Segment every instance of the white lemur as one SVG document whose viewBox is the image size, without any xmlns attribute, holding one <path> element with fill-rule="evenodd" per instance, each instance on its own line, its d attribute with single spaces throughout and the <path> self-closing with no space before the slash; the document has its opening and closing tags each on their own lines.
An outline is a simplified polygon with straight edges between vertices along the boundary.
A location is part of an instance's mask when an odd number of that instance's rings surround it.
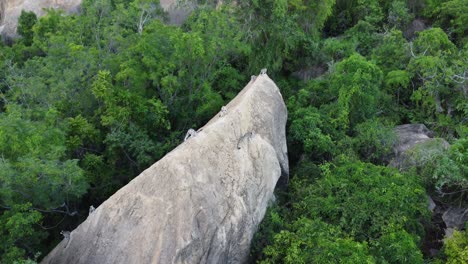
<svg viewBox="0 0 468 264">
<path fill-rule="evenodd" d="M 91 215 L 96 209 L 92 204 L 89 209 L 89 215 Z"/>
<path fill-rule="evenodd" d="M 227 114 L 227 110 L 228 110 L 226 106 L 222 106 L 221 110 L 219 114 L 219 117 L 222 117 L 226 115 Z"/>
<path fill-rule="evenodd" d="M 195 137 L 197 135 L 197 131 L 193 130 L 195 129 L 190 128 L 187 132 L 185 137 L 184 140 L 185 141 L 190 138 L 193 137 Z"/>
<path fill-rule="evenodd" d="M 261 69 L 260 75 L 263 75 L 267 73 L 267 69 L 266 68 L 262 68 L 264 69 Z"/>
<path fill-rule="evenodd" d="M 69 244 L 71 240 L 71 233 L 68 231 L 62 231 L 59 233 L 63 235 L 65 240 L 66 240 L 66 246 L 65 244 L 64 248 L 68 248 L 67 247 Z"/>
</svg>

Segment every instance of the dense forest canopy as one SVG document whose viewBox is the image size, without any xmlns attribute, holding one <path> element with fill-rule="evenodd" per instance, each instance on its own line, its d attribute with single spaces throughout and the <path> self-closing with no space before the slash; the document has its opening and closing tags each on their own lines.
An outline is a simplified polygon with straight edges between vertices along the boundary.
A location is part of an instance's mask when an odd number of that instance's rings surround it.
<svg viewBox="0 0 468 264">
<path fill-rule="evenodd" d="M 443 205 L 467 206 L 468 188 L 468 0 L 276 0 L 224 1 L 222 6 L 213 1 L 199 1 L 197 8 L 181 26 L 167 25 L 167 15 L 156 0 L 84 0 L 79 14 L 65 15 L 61 11 L 49 10 L 46 16 L 38 18 L 33 13 L 23 12 L 19 20 L 19 39 L 0 44 L 0 263 L 27 263 L 38 261 L 60 241 L 60 230 L 71 230 L 84 220 L 91 205 L 97 206 L 146 168 L 180 143 L 187 128 L 201 126 L 238 93 L 251 76 L 265 67 L 281 89 L 289 114 L 287 130 L 291 177 L 288 188 L 278 191 L 278 201 L 269 211 L 252 245 L 252 262 L 269 263 L 468 263 L 468 231 L 458 231 L 443 243 L 431 241 L 431 232 L 440 232 L 427 209 L 427 194 Z M 416 150 L 414 166 L 403 172 L 387 166 L 396 138 L 393 126 L 408 123 L 423 123 L 452 146 L 429 152 Z M 428 245 L 440 251 L 430 255 Z"/>
</svg>

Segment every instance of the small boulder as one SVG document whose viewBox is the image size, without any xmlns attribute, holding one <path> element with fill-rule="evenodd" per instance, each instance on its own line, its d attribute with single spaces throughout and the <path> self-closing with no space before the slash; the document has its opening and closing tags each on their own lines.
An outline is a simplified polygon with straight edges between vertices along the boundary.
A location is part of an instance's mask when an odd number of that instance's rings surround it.
<svg viewBox="0 0 468 264">
<path fill-rule="evenodd" d="M 440 138 L 433 138 L 433 132 L 428 129 L 424 124 L 406 124 L 395 127 L 395 131 L 398 139 L 397 143 L 394 147 L 394 156 L 389 165 L 403 170 L 413 166 L 418 166 L 417 161 L 419 157 L 414 156 L 422 153 L 429 154 L 436 151 L 443 151 L 449 147 L 448 142 Z"/>
<path fill-rule="evenodd" d="M 445 229 L 446 237 L 451 237 L 453 234 L 453 230 L 462 230 L 465 226 L 465 225 L 468 221 L 468 208 L 452 207 L 450 207 L 443 213 L 442 218 L 447 228 Z"/>
</svg>

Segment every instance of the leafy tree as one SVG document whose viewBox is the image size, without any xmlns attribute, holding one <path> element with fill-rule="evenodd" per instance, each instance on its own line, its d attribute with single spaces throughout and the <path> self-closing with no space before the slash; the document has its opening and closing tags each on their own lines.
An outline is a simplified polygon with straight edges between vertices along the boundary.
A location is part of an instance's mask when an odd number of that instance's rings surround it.
<svg viewBox="0 0 468 264">
<path fill-rule="evenodd" d="M 357 150 L 361 159 L 362 160 L 371 162 L 375 164 L 384 164 L 392 153 L 393 147 L 397 140 L 396 136 L 391 127 L 383 124 L 377 120 L 370 120 L 360 124 L 355 127 L 355 136 L 353 137 L 354 145 L 353 149 Z"/>
<path fill-rule="evenodd" d="M 351 39 L 356 43 L 356 51 L 360 54 L 364 56 L 369 56 L 373 47 L 381 40 L 381 35 L 377 31 L 377 27 L 365 20 L 360 20 L 357 24 L 345 32 L 345 36 Z"/>
<path fill-rule="evenodd" d="M 393 29 L 385 35 L 380 43 L 373 50 L 372 59 L 375 60 L 377 65 L 381 68 L 384 73 L 395 70 L 404 70 L 409 62 L 410 59 L 407 42 L 404 38 L 402 32 L 398 30 Z M 390 60 L 387 58 L 393 58 Z"/>
<path fill-rule="evenodd" d="M 290 231 L 285 230 L 281 231 L 274 236 L 274 243 L 264 249 L 265 259 L 258 263 L 356 263 L 375 263 L 374 259 L 369 253 L 369 249 L 366 243 L 360 243 L 355 241 L 351 238 L 341 238 L 340 230 L 319 220 L 312 220 L 305 218 L 301 218 L 291 224 Z"/>
<path fill-rule="evenodd" d="M 468 18 L 468 7 L 465 0 L 438 1 L 429 1 L 430 3 L 427 8 L 427 13 L 436 18 L 436 25 L 437 25 L 447 30 L 448 33 L 454 41 L 461 46 L 467 43 L 467 38 L 468 28 L 467 24 Z"/>
<path fill-rule="evenodd" d="M 281 207 L 277 203 L 272 203 L 267 209 L 267 210 L 258 231 L 255 234 L 252 240 L 250 254 L 251 257 L 250 262 L 258 261 L 266 257 L 262 252 L 266 246 L 273 243 L 275 235 L 285 228 L 286 222 L 281 215 L 285 215 Z"/>
<path fill-rule="evenodd" d="M 26 46 L 30 46 L 33 42 L 33 35 L 34 37 L 33 27 L 36 23 L 37 21 L 37 17 L 35 13 L 33 12 L 29 12 L 22 10 L 20 17 L 18 19 L 18 26 L 17 30 L 19 34 L 23 37 L 23 41 Z"/>
<path fill-rule="evenodd" d="M 395 107 L 400 108 L 403 104 L 403 106 L 408 105 L 411 101 L 410 99 L 412 94 L 412 90 L 410 90 L 410 82 L 411 80 L 410 75 L 406 70 L 402 70 L 389 71 L 384 81 L 387 94 L 390 94 L 393 98 L 394 103 Z"/>
<path fill-rule="evenodd" d="M 24 249 L 29 249 L 36 248 L 38 244 L 44 237 L 45 232 L 36 230 L 35 226 L 39 224 L 42 219 L 42 215 L 37 211 L 31 209 L 32 203 L 26 203 L 24 204 L 16 204 L 7 210 L 4 211 L 0 216 L 0 235 L 2 238 L 2 243 L 0 243 L 0 254 L 2 263 L 16 263 L 16 261 L 23 258 L 28 255 L 33 257 L 36 252 L 28 252 Z"/>
<path fill-rule="evenodd" d="M 416 81 L 418 89 L 413 92 L 411 99 L 416 103 L 418 111 L 413 113 L 420 116 L 414 119 L 429 118 L 433 120 L 445 113 L 452 117 L 455 109 L 464 111 L 465 107 L 460 105 L 460 100 L 465 101 L 466 99 L 464 84 L 465 80 L 459 75 L 462 71 L 459 65 L 466 65 L 465 61 L 454 56 L 457 52 L 456 46 L 449 40 L 447 35 L 439 28 L 434 28 L 420 33 L 418 37 L 414 42 L 414 46 L 411 50 L 413 56 L 407 68 L 411 75 Z M 460 50 L 461 54 L 464 54 L 465 50 Z"/>
<path fill-rule="evenodd" d="M 457 264 L 466 263 L 468 260 L 468 231 L 459 231 L 455 230 L 452 238 L 446 239 L 444 247 L 444 253 L 447 257 L 446 264 Z"/>
<path fill-rule="evenodd" d="M 28 112 L 15 105 L 8 105 L 6 113 L 0 114 L 0 151 L 2 158 L 0 162 L 0 200 L 2 207 L 0 218 L 4 229 L 0 232 L 4 243 L 0 251 L 5 262 L 10 262 L 14 259 L 26 256 L 33 257 L 45 234 L 38 230 L 38 225 L 44 214 L 60 214 L 72 216 L 77 214 L 74 202 L 78 201 L 87 190 L 88 184 L 76 160 L 65 159 L 65 136 L 62 130 L 56 126 L 57 114 L 56 110 L 50 109 L 46 112 Z"/>
<path fill-rule="evenodd" d="M 383 263 L 393 263 L 397 264 L 404 263 L 413 264 L 420 263 L 420 264 L 424 263 L 423 256 L 417 245 L 418 243 L 417 239 L 406 231 L 400 227 L 396 227 L 391 225 L 384 231 L 384 234 L 378 239 L 372 242 L 372 249 L 378 257 L 379 261 Z"/>
<path fill-rule="evenodd" d="M 410 23 L 413 18 L 413 14 L 409 13 L 409 9 L 407 8 L 406 1 L 399 0 L 391 1 L 391 5 L 388 14 L 388 18 L 387 18 L 389 26 L 402 30 L 404 30 L 409 23 Z"/>
<path fill-rule="evenodd" d="M 332 35 L 339 35 L 343 33 L 347 30 L 355 26 L 359 21 L 364 22 L 368 24 L 376 25 L 383 21 L 383 11 L 380 5 L 378 0 L 337 0 L 335 7 L 333 11 L 333 15 L 327 23 L 327 31 Z"/>
<path fill-rule="evenodd" d="M 342 159 L 323 167 L 323 178 L 318 180 L 312 185 L 301 187 L 305 196 L 301 201 L 294 205 L 296 215 L 314 219 L 319 218 L 328 223 L 335 225 L 358 241 L 371 241 L 379 238 L 387 228 L 389 223 L 400 225 L 411 235 L 421 237 L 423 233 L 423 223 L 427 220 L 428 214 L 426 207 L 425 191 L 415 176 L 402 175 L 393 169 L 356 161 Z"/>
<path fill-rule="evenodd" d="M 303 151 L 304 153 L 309 155 L 314 160 L 321 160 L 327 156 L 329 156 L 333 153 L 334 143 L 331 137 L 322 131 L 324 119 L 317 108 L 311 107 L 298 109 L 293 115 L 297 117 L 294 118 L 289 128 L 289 134 L 292 141 L 296 144 L 302 145 Z"/>
<path fill-rule="evenodd" d="M 331 88 L 338 94 L 337 107 L 337 112 L 334 121 L 338 127 L 352 127 L 366 119 L 371 118 L 377 115 L 378 103 L 380 90 L 379 87 L 382 80 L 382 72 L 377 66 L 370 62 L 366 61 L 364 57 L 356 54 L 340 62 L 336 66 L 336 70 L 331 77 L 330 84 Z"/>
<path fill-rule="evenodd" d="M 466 164 L 468 156 L 468 141 L 464 138 L 456 141 L 447 149 L 446 143 L 439 141 L 419 145 L 411 150 L 409 156 L 414 165 L 420 169 L 420 173 L 424 178 L 431 189 L 433 188 L 441 198 L 450 199 L 463 203 L 466 199 L 467 195 L 468 181 L 467 172 L 468 168 Z"/>
<path fill-rule="evenodd" d="M 64 24 L 60 23 L 63 12 L 55 9 L 51 9 L 47 11 L 47 15 L 40 18 L 36 24 L 33 29 L 34 31 L 34 35 L 33 39 L 34 43 L 41 49 L 45 51 L 49 48 L 49 44 L 50 39 L 54 37 L 55 34 L 60 31 L 61 26 L 65 26 Z"/>
<path fill-rule="evenodd" d="M 433 28 L 420 32 L 417 37 L 414 41 L 414 54 L 421 55 L 434 56 L 438 56 L 448 54 L 453 54 L 456 49 L 455 45 L 450 41 L 446 33 L 442 29 L 438 28 Z"/>
<path fill-rule="evenodd" d="M 105 142 L 109 145 L 110 149 L 116 149 L 123 152 L 129 161 L 135 163 L 136 166 L 149 165 L 155 155 L 160 156 L 161 154 L 155 137 L 151 138 L 149 131 L 164 131 L 171 128 L 166 116 L 168 112 L 166 108 L 159 99 L 146 99 L 125 89 L 114 89 L 111 81 L 111 77 L 109 71 L 100 71 L 97 76 L 93 84 L 92 90 L 97 99 L 102 100 L 104 108 L 98 109 L 101 111 L 101 124 L 111 130 L 106 136 Z"/>
<path fill-rule="evenodd" d="M 45 113 L 45 122 L 28 120 L 26 115 L 21 113 L 17 107 L 11 105 L 0 118 L 0 136 L 2 159 L 0 172 L 2 183 L 0 194 L 3 202 L 7 204 L 11 204 L 31 202 L 35 206 L 46 209 L 58 207 L 69 199 L 76 199 L 86 192 L 87 184 L 83 177 L 81 169 L 77 165 L 77 160 L 64 160 L 65 142 L 64 133 L 54 125 L 55 114 L 53 108 Z"/>
<path fill-rule="evenodd" d="M 356 50 L 358 44 L 355 38 L 328 38 L 323 41 L 323 46 L 321 52 L 323 57 L 324 54 L 329 57 L 328 62 L 332 61 L 332 62 L 341 60 L 350 57 Z"/>
<path fill-rule="evenodd" d="M 335 3 L 335 0 L 307 1 L 298 0 L 292 1 L 276 0 L 272 1 L 266 0 L 258 1 L 243 1 L 240 5 L 240 9 L 245 22 L 242 29 L 246 32 L 246 38 L 253 47 L 252 54 L 249 58 L 250 67 L 250 71 L 256 71 L 261 68 L 266 67 L 273 72 L 278 72 L 283 66 L 289 66 L 295 56 L 308 56 L 300 47 L 308 48 L 318 39 L 319 33 L 330 14 Z M 294 65 L 287 68 L 291 70 L 295 68 Z"/>
</svg>

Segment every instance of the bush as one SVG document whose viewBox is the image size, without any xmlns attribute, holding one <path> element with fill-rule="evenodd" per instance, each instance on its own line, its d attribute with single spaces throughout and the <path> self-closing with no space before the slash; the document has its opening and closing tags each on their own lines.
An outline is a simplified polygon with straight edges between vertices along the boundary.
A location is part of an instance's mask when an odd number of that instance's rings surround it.
<svg viewBox="0 0 468 264">
<path fill-rule="evenodd" d="M 468 139 L 465 138 L 455 141 L 448 149 L 445 142 L 440 140 L 417 145 L 417 146 L 410 151 L 411 163 L 418 168 L 428 187 L 436 191 L 438 195 L 447 199 L 465 202 L 468 194 Z"/>
<path fill-rule="evenodd" d="M 323 178 L 317 180 L 315 184 L 304 187 L 302 191 L 305 195 L 300 202 L 294 205 L 296 217 L 304 216 L 313 219 L 321 218 L 326 222 L 337 226 L 347 233 L 351 235 L 358 241 L 368 241 L 379 238 L 390 223 L 399 225 L 410 234 L 414 236 L 423 236 L 423 223 L 428 219 L 427 200 L 424 189 L 415 175 L 404 175 L 391 168 L 378 166 L 358 161 L 352 161 L 346 158 L 341 158 L 334 162 L 322 166 Z"/>
<path fill-rule="evenodd" d="M 379 164 L 383 165 L 385 161 L 387 161 L 389 156 L 392 152 L 393 146 L 397 139 L 395 134 L 392 128 L 386 126 L 380 122 L 376 120 L 371 120 L 360 124 L 356 126 L 355 131 L 355 137 L 353 138 L 354 148 L 359 154 L 361 159 L 365 161 L 373 162 L 375 164 Z"/>
<path fill-rule="evenodd" d="M 398 227 L 390 226 L 380 238 L 376 240 L 372 243 L 373 250 L 378 257 L 378 259 L 382 261 L 382 263 L 388 263 L 401 264 L 405 263 L 412 264 L 416 264 L 423 263 L 423 256 L 417 245 L 417 241 L 414 236 L 411 235 L 404 230 Z"/>
<path fill-rule="evenodd" d="M 447 264 L 461 264 L 468 263 L 468 231 L 459 231 L 455 230 L 451 238 L 445 240 L 444 251 L 447 258 Z"/>
<path fill-rule="evenodd" d="M 265 259 L 259 263 L 267 264 L 268 263 L 327 263 L 374 263 L 374 260 L 370 253 L 366 242 L 360 243 L 355 241 L 351 238 L 342 238 L 340 230 L 319 220 L 312 220 L 305 218 L 300 218 L 291 225 L 289 230 L 284 230 L 278 233 L 274 237 L 274 243 L 264 249 Z"/>
<path fill-rule="evenodd" d="M 18 26 L 17 30 L 19 34 L 23 37 L 23 42 L 26 46 L 30 46 L 33 42 L 33 38 L 34 34 L 33 27 L 37 22 L 37 17 L 35 13 L 33 12 L 29 12 L 22 10 L 20 16 L 18 20 Z"/>
</svg>

